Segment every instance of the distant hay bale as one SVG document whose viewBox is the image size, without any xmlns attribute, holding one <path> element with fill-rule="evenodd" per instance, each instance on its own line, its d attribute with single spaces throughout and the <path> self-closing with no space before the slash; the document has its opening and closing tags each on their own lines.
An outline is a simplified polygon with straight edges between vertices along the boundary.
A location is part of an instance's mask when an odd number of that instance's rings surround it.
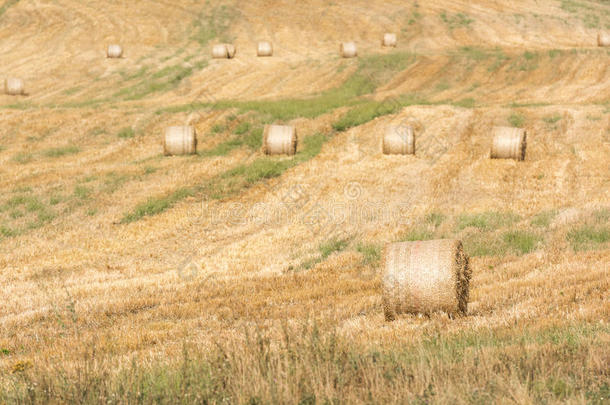
<svg viewBox="0 0 610 405">
<path fill-rule="evenodd" d="M 506 159 L 513 159 L 523 161 L 525 158 L 527 138 L 527 134 L 525 130 L 520 128 L 506 127 L 494 127 L 492 130 L 493 138 L 493 142 L 491 150 L 491 158 Z"/>
<path fill-rule="evenodd" d="M 24 80 L 17 78 L 6 78 L 4 84 L 4 90 L 7 95 L 25 95 Z"/>
<path fill-rule="evenodd" d="M 112 44 L 108 46 L 107 51 L 107 58 L 121 58 L 123 55 L 123 49 L 120 45 L 116 44 Z"/>
<path fill-rule="evenodd" d="M 598 39 L 597 37 L 598 42 L 598 46 L 603 47 L 609 47 L 610 45 L 610 33 L 603 32 L 599 32 L 601 33 L 598 33 Z"/>
<path fill-rule="evenodd" d="M 399 154 L 406 155 L 415 153 L 415 139 L 413 127 L 408 125 L 389 125 L 386 129 L 382 142 L 382 148 L 383 154 Z"/>
<path fill-rule="evenodd" d="M 234 57 L 236 52 L 235 46 L 231 44 L 218 44 L 213 46 L 212 54 L 213 58 L 222 59 L 230 59 Z"/>
<path fill-rule="evenodd" d="M 171 126 L 166 129 L 164 143 L 164 155 L 168 156 L 175 155 L 184 155 L 195 154 L 197 150 L 197 141 L 195 128 L 191 126 Z"/>
<path fill-rule="evenodd" d="M 297 145 L 297 134 L 296 130 L 293 126 L 273 125 L 265 125 L 263 133 L 263 152 L 268 155 L 281 154 L 293 155 L 296 153 Z"/>
<path fill-rule="evenodd" d="M 258 43 L 257 54 L 259 57 L 268 57 L 273 55 L 273 47 L 271 43 L 266 41 L 263 41 Z"/>
<path fill-rule="evenodd" d="M 394 243 L 387 246 L 384 252 L 383 301 L 385 319 L 389 321 L 394 320 L 399 313 L 419 313 L 428 314 L 433 312 L 442 311 L 451 314 L 466 314 L 469 294 L 469 283 L 471 274 L 467 255 L 463 251 L 462 243 L 457 240 L 433 240 L 425 241 Z"/>
<path fill-rule="evenodd" d="M 382 46 L 389 47 L 396 47 L 397 43 L 397 38 L 396 34 L 390 33 L 385 33 L 382 42 Z"/>
<path fill-rule="evenodd" d="M 353 42 L 345 42 L 340 44 L 340 53 L 343 58 L 349 58 L 356 57 L 357 55 L 357 47 L 355 43 Z"/>
</svg>

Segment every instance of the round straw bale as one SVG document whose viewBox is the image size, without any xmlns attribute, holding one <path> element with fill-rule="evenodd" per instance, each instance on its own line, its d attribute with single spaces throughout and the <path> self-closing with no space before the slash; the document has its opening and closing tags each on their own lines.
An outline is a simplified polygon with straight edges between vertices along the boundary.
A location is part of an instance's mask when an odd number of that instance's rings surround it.
<svg viewBox="0 0 610 405">
<path fill-rule="evenodd" d="M 184 155 L 195 154 L 197 150 L 197 141 L 195 128 L 191 126 L 171 126 L 166 129 L 164 143 L 164 155 L 168 156 L 173 155 Z"/>
<path fill-rule="evenodd" d="M 108 46 L 107 51 L 107 58 L 121 58 L 123 55 L 123 50 L 121 46 L 117 44 L 112 44 Z"/>
<path fill-rule="evenodd" d="M 293 155 L 296 153 L 297 143 L 297 135 L 295 127 L 291 126 L 273 125 L 265 125 L 263 133 L 263 152 L 266 154 L 282 154 Z"/>
<path fill-rule="evenodd" d="M 610 45 L 610 33 L 603 32 L 599 32 L 598 35 L 597 42 L 598 40 L 598 46 L 603 47 L 609 47 Z"/>
<path fill-rule="evenodd" d="M 471 274 L 467 255 L 463 251 L 462 243 L 457 240 L 433 240 L 429 241 L 403 242 L 388 245 L 384 251 L 383 302 L 385 318 L 389 321 L 395 319 L 396 315 L 403 313 L 422 313 L 427 314 L 438 311 L 443 311 L 449 314 L 461 314 L 466 313 L 469 293 L 469 283 Z"/>
<path fill-rule="evenodd" d="M 356 57 L 357 55 L 357 48 L 355 43 L 353 42 L 345 42 L 340 44 L 340 53 L 343 58 L 349 58 Z"/>
<path fill-rule="evenodd" d="M 382 46 L 389 47 L 396 47 L 397 43 L 397 38 L 396 34 L 390 33 L 385 33 L 382 42 Z"/>
<path fill-rule="evenodd" d="M 509 159 L 513 159 L 521 161 L 525 159 L 527 138 L 527 134 L 525 130 L 520 128 L 506 127 L 495 127 L 492 129 L 493 137 L 493 142 L 491 150 L 491 158 Z"/>
<path fill-rule="evenodd" d="M 386 129 L 382 142 L 382 148 L 383 154 L 399 154 L 406 155 L 415 153 L 415 139 L 413 127 L 408 125 L 389 125 Z"/>
<path fill-rule="evenodd" d="M 273 47 L 271 43 L 267 41 L 263 41 L 258 43 L 257 54 L 259 57 L 263 57 L 272 56 L 273 54 Z"/>
<path fill-rule="evenodd" d="M 24 95 L 25 93 L 24 83 L 22 79 L 16 78 L 6 78 L 4 84 L 4 89 L 6 94 L 11 95 Z"/>
<path fill-rule="evenodd" d="M 230 59 L 233 58 L 236 52 L 235 46 L 234 46 L 230 44 L 217 44 L 213 46 L 212 54 L 213 58 L 222 59 L 226 59 L 226 58 Z"/>
</svg>

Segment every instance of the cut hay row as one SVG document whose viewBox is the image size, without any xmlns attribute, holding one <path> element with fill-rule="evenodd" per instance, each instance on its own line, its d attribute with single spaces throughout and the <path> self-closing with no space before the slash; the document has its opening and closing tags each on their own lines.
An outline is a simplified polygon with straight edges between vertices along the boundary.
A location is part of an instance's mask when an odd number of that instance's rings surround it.
<svg viewBox="0 0 610 405">
<path fill-rule="evenodd" d="M 471 272 L 467 255 L 463 251 L 462 243 L 457 240 L 433 240 L 429 241 L 404 242 L 391 244 L 386 247 L 383 257 L 383 300 L 384 314 L 387 321 L 394 320 L 397 315 L 407 313 L 420 313 L 427 314 L 440 311 L 450 314 L 465 314 L 467 310 Z"/>
</svg>

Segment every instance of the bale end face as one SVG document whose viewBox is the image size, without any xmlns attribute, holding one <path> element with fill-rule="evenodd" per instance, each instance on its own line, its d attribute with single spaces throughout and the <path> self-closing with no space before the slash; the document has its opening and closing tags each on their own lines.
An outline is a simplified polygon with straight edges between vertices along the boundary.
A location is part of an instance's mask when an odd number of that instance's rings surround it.
<svg viewBox="0 0 610 405">
<path fill-rule="evenodd" d="M 25 95 L 25 89 L 23 80 L 18 78 L 9 78 L 4 80 L 4 90 L 5 94 L 10 95 Z"/>
<path fill-rule="evenodd" d="M 389 33 L 385 33 L 383 38 L 382 41 L 382 46 L 387 47 L 396 47 L 397 43 L 397 38 L 396 34 Z"/>
<path fill-rule="evenodd" d="M 166 156 L 195 154 L 197 151 L 197 141 L 195 128 L 191 126 L 173 126 L 166 129 L 163 146 L 164 154 Z"/>
<path fill-rule="evenodd" d="M 512 159 L 520 161 L 523 161 L 525 158 L 527 142 L 527 134 L 525 130 L 520 128 L 504 127 L 494 127 L 492 131 L 493 141 L 490 156 L 493 159 Z"/>
<path fill-rule="evenodd" d="M 394 320 L 397 315 L 405 313 L 419 313 L 428 314 L 441 311 L 453 315 L 466 313 L 469 294 L 469 285 L 471 274 L 468 257 L 464 252 L 461 242 L 456 240 L 433 240 L 425 241 L 394 243 L 387 246 L 384 252 L 383 259 L 384 276 L 383 281 L 383 303 L 385 319 L 389 321 Z"/>
<path fill-rule="evenodd" d="M 273 55 L 273 47 L 271 43 L 266 41 L 264 41 L 258 43 L 257 52 L 257 56 L 262 57 L 269 57 Z"/>
<path fill-rule="evenodd" d="M 391 125 L 387 127 L 382 140 L 382 150 L 383 154 L 397 154 L 404 155 L 415 154 L 415 139 L 413 127 L 406 125 Z"/>
<path fill-rule="evenodd" d="M 296 154 L 298 139 L 296 130 L 293 126 L 271 125 L 265 125 L 263 133 L 263 153 L 270 155 L 279 155 L 281 154 L 292 155 Z"/>
<path fill-rule="evenodd" d="M 234 57 L 236 52 L 235 46 L 231 44 L 218 44 L 213 46 L 212 51 L 212 57 L 218 59 L 230 59 Z"/>
<path fill-rule="evenodd" d="M 108 46 L 107 51 L 107 58 L 121 58 L 123 55 L 123 50 L 121 46 L 116 44 L 113 44 Z"/>
<path fill-rule="evenodd" d="M 598 45 L 598 46 L 603 47 L 610 47 L 610 33 L 598 33 L 597 39 Z"/>
<path fill-rule="evenodd" d="M 352 58 L 357 56 L 357 48 L 355 43 L 353 42 L 345 42 L 340 44 L 340 53 L 343 58 Z"/>
</svg>

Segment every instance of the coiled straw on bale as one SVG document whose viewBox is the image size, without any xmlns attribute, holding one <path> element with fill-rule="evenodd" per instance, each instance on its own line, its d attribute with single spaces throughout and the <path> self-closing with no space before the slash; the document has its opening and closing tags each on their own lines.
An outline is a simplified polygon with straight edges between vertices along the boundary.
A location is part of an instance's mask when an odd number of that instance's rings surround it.
<svg viewBox="0 0 610 405">
<path fill-rule="evenodd" d="M 108 46 L 107 51 L 107 58 L 121 58 L 123 54 L 123 50 L 121 46 L 116 44 L 112 44 Z"/>
<path fill-rule="evenodd" d="M 282 154 L 293 155 L 296 153 L 297 145 L 297 135 L 296 130 L 293 126 L 271 125 L 265 125 L 263 135 L 263 152 L 266 154 Z"/>
<path fill-rule="evenodd" d="M 4 89 L 6 94 L 11 95 L 21 95 L 25 94 L 24 83 L 22 79 L 16 78 L 6 78 L 4 84 Z"/>
<path fill-rule="evenodd" d="M 349 58 L 356 57 L 357 55 L 357 48 L 355 43 L 353 42 L 345 42 L 340 44 L 340 53 L 343 58 Z"/>
<path fill-rule="evenodd" d="M 597 42 L 598 40 L 598 46 L 603 47 L 609 47 L 610 45 L 610 33 L 603 33 L 599 32 L 598 35 Z"/>
<path fill-rule="evenodd" d="M 173 155 L 184 155 L 195 154 L 197 150 L 197 141 L 195 128 L 191 126 L 171 126 L 166 129 L 164 143 L 164 155 L 168 156 Z"/>
<path fill-rule="evenodd" d="M 427 314 L 438 311 L 443 311 L 449 314 L 455 314 L 466 313 L 469 293 L 469 283 L 471 274 L 467 255 L 463 251 L 462 243 L 457 240 L 433 240 L 425 241 L 394 243 L 387 246 L 384 253 L 383 303 L 385 318 L 389 321 L 394 319 L 400 313 L 422 313 Z"/>
<path fill-rule="evenodd" d="M 382 46 L 389 47 L 396 47 L 397 43 L 397 38 L 396 34 L 390 33 L 385 33 L 382 42 Z"/>
<path fill-rule="evenodd" d="M 406 155 L 415 153 L 415 139 L 413 127 L 406 125 L 389 125 L 386 129 L 382 142 L 382 148 L 383 154 L 399 154 Z"/>
<path fill-rule="evenodd" d="M 265 57 L 272 56 L 273 54 L 273 47 L 271 43 L 266 41 L 263 41 L 258 43 L 257 54 L 260 57 Z"/>
<path fill-rule="evenodd" d="M 213 46 L 212 54 L 213 58 L 226 58 L 230 59 L 234 57 L 236 52 L 235 46 L 230 44 L 218 44 Z"/>
<path fill-rule="evenodd" d="M 491 150 L 491 158 L 509 159 L 513 159 L 521 161 L 525 159 L 527 136 L 526 131 L 520 128 L 504 127 L 494 127 L 492 131 L 493 135 L 493 142 Z"/>
</svg>

